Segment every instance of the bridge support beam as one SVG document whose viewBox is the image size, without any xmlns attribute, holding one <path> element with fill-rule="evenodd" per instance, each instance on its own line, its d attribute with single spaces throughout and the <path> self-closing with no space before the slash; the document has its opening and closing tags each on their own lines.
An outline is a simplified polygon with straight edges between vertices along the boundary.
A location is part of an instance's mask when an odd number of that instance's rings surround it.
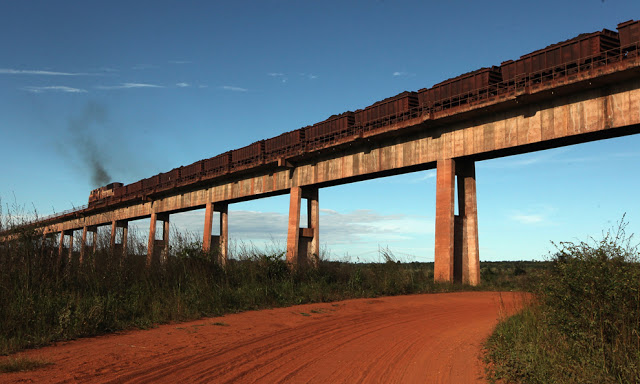
<svg viewBox="0 0 640 384">
<path fill-rule="evenodd" d="M 79 265 L 82 265 L 87 255 L 87 237 L 88 233 L 92 233 L 91 248 L 92 253 L 95 255 L 97 244 L 97 226 L 84 226 L 83 229 L 81 248 L 80 247 Z M 95 264 L 95 258 L 94 259 Z"/>
<path fill-rule="evenodd" d="M 203 251 L 208 254 L 212 249 L 217 253 L 219 265 L 226 266 L 228 255 L 228 203 L 212 203 L 210 202 L 206 204 L 204 233 L 203 244 Z M 213 212 L 220 212 L 220 219 L 219 226 L 220 230 L 219 235 L 212 235 L 213 219 Z"/>
<path fill-rule="evenodd" d="M 128 221 L 124 220 L 113 220 L 111 227 L 111 235 L 110 242 L 111 250 L 114 255 L 120 255 L 124 258 L 126 258 L 127 254 L 128 223 Z M 120 239 L 118 239 L 118 235 L 119 229 L 122 229 Z"/>
<path fill-rule="evenodd" d="M 475 169 L 475 165 L 473 161 L 447 159 L 437 161 L 436 220 L 434 272 L 434 281 L 449 282 L 461 282 L 465 284 L 476 285 L 480 283 L 477 213 Z M 455 215 L 455 184 L 456 174 L 458 178 L 458 193 L 459 215 Z"/>
<path fill-rule="evenodd" d="M 149 238 L 148 243 L 147 266 L 149 266 L 153 263 L 160 263 L 164 262 L 167 256 L 169 241 L 169 213 L 160 213 L 152 212 L 151 216 Z M 156 240 L 156 227 L 157 221 L 163 221 L 162 239 Z"/>
<path fill-rule="evenodd" d="M 73 245 L 73 230 L 66 230 L 60 232 L 59 244 L 58 253 L 57 265 L 60 266 L 65 252 L 67 252 L 67 263 L 70 263 L 72 259 Z M 67 249 L 64 244 L 66 236 L 69 236 L 69 246 Z"/>
<path fill-rule="evenodd" d="M 288 231 L 287 246 L 287 262 L 294 268 L 302 265 L 306 266 L 317 267 L 319 259 L 319 192 L 317 187 L 292 187 L 290 194 L 290 205 Z M 307 199 L 307 228 L 300 228 L 300 211 L 302 198 Z"/>
</svg>

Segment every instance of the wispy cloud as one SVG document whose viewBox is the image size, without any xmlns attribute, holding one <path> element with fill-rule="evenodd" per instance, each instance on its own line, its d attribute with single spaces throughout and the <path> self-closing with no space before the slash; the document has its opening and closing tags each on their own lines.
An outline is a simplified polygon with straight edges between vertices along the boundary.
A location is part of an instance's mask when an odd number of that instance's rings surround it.
<svg viewBox="0 0 640 384">
<path fill-rule="evenodd" d="M 487 161 L 482 163 L 482 167 L 497 169 L 519 168 L 538 164 L 551 163 L 563 163 L 568 162 L 566 157 L 559 159 L 555 158 L 560 155 L 560 156 L 572 150 L 568 148 L 557 148 L 550 151 L 544 151 L 519 155 Z M 578 159 L 574 159 L 573 161 L 578 161 Z"/>
<path fill-rule="evenodd" d="M 189 83 L 181 82 L 179 83 L 177 83 L 176 86 L 179 87 L 183 88 L 185 87 L 189 87 L 190 85 Z"/>
<path fill-rule="evenodd" d="M 72 93 L 86 93 L 87 91 L 83 89 L 75 88 L 64 86 L 48 86 L 40 87 L 31 86 L 22 88 L 24 90 L 33 93 L 55 92 Z"/>
<path fill-rule="evenodd" d="M 137 64 L 132 67 L 132 69 L 136 70 L 140 70 L 153 69 L 158 68 L 158 66 L 150 64 Z"/>
<path fill-rule="evenodd" d="M 288 79 L 286 75 L 283 73 L 272 72 L 267 74 L 268 76 L 280 79 L 283 83 L 286 83 Z"/>
<path fill-rule="evenodd" d="M 416 183 L 421 182 L 432 179 L 435 179 L 437 175 L 437 171 L 435 170 L 427 170 L 429 171 L 424 171 L 419 173 L 418 177 L 415 178 L 411 180 L 412 183 Z"/>
<path fill-rule="evenodd" d="M 434 233 L 434 222 L 426 217 L 400 214 L 385 215 L 371 210 L 357 210 L 345 213 L 329 209 L 321 209 L 321 233 L 322 241 L 331 244 L 351 244 L 357 242 L 388 242 L 399 241 L 416 236 L 421 237 L 425 235 Z M 253 240 L 286 239 L 288 216 L 285 214 L 274 212 L 239 211 L 230 211 L 229 230 L 236 238 Z M 177 215 L 175 220 L 177 224 L 191 232 L 202 233 L 202 213 L 193 212 L 181 214 L 179 224 Z"/>
<path fill-rule="evenodd" d="M 393 78 L 394 77 L 410 77 L 415 76 L 415 74 L 404 71 L 396 71 L 392 73 Z"/>
<path fill-rule="evenodd" d="M 184 64 L 191 64 L 192 62 L 193 61 L 183 60 L 170 60 L 169 63 L 172 64 L 179 64 L 177 65 Z"/>
<path fill-rule="evenodd" d="M 518 222 L 522 224 L 535 224 L 540 223 L 544 221 L 544 216 L 540 214 L 527 214 L 517 213 L 512 215 L 511 214 L 511 219 Z"/>
<path fill-rule="evenodd" d="M 145 88 L 164 88 L 164 86 L 152 84 L 144 83 L 123 83 L 119 85 L 109 86 L 96 86 L 97 89 L 110 90 L 126 89 Z"/>
<path fill-rule="evenodd" d="M 546 205 L 540 205 L 535 207 L 528 209 L 524 211 L 516 210 L 509 214 L 509 219 L 525 225 L 552 224 L 551 220 L 550 218 L 555 211 L 553 207 Z"/>
<path fill-rule="evenodd" d="M 220 87 L 221 89 L 230 91 L 239 92 L 247 92 L 248 90 L 248 89 L 235 86 L 232 86 L 226 85 Z"/>
<path fill-rule="evenodd" d="M 640 156 L 640 152 L 620 152 L 622 153 L 617 153 L 613 154 L 614 157 L 623 158 L 627 158 L 636 157 Z"/>
<path fill-rule="evenodd" d="M 97 76 L 101 75 L 97 73 L 85 73 L 63 72 L 43 70 L 24 70 L 4 68 L 0 68 L 0 74 L 11 75 L 32 75 L 55 76 Z"/>
<path fill-rule="evenodd" d="M 304 77 L 310 80 L 313 80 L 318 78 L 318 76 L 314 74 L 310 73 L 300 73 L 299 75 L 302 77 Z"/>
</svg>

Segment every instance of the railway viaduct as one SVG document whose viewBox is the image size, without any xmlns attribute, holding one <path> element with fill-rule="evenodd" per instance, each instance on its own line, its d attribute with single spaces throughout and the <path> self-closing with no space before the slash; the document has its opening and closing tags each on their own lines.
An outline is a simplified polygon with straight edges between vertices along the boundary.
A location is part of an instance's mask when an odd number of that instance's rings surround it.
<svg viewBox="0 0 640 384">
<path fill-rule="evenodd" d="M 289 193 L 290 201 L 286 258 L 292 265 L 316 264 L 319 252 L 319 190 L 324 187 L 422 170 L 437 169 L 435 254 L 435 280 L 440 281 L 456 281 L 476 285 L 480 282 L 475 163 L 482 160 L 631 134 L 640 133 L 640 58 L 636 57 L 537 84 L 529 83 L 498 96 L 448 109 L 410 116 L 387 127 L 382 132 L 362 134 L 350 141 L 297 158 L 283 159 L 277 163 L 201 183 L 98 212 L 85 213 L 81 210 L 39 224 L 46 235 L 59 237 L 59 257 L 72 256 L 74 231 L 82 231 L 80 261 L 89 247 L 95 247 L 95 235 L 91 244 L 87 244 L 89 232 L 95 232 L 99 226 L 111 226 L 111 247 L 126 254 L 128 221 L 150 218 L 150 227 L 147 263 L 161 262 L 168 246 L 170 214 L 205 208 L 203 245 L 205 250 L 218 247 L 221 264 L 227 261 L 228 219 L 228 204 Z M 211 236 L 214 211 L 220 212 L 220 236 Z M 306 227 L 300 228 L 301 208 L 306 208 L 308 220 Z M 155 233 L 158 221 L 163 223 L 161 233 Z M 458 214 L 455 213 L 456 190 L 458 195 Z"/>
</svg>

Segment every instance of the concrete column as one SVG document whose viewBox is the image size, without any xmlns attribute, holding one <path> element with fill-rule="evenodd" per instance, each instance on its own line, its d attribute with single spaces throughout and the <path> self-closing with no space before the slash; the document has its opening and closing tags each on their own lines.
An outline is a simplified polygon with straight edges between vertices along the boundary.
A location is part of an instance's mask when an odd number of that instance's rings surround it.
<svg viewBox="0 0 640 384">
<path fill-rule="evenodd" d="M 123 257 L 127 257 L 128 253 L 128 247 L 127 249 L 128 239 L 128 222 L 124 221 L 122 226 L 123 230 L 122 241 L 122 245 Z"/>
<path fill-rule="evenodd" d="M 111 224 L 110 241 L 110 247 L 112 251 L 112 253 L 116 246 L 117 226 L 117 221 L 113 220 Z"/>
<path fill-rule="evenodd" d="M 60 265 L 62 261 L 64 255 L 65 249 L 67 252 L 67 263 L 70 263 L 72 259 L 73 245 L 73 230 L 68 230 L 62 231 L 60 233 L 57 264 Z M 69 246 L 66 250 L 64 244 L 65 236 L 70 236 Z"/>
<path fill-rule="evenodd" d="M 79 265 L 82 265 L 87 256 L 87 235 L 92 232 L 91 248 L 91 252 L 95 255 L 96 250 L 97 246 L 97 226 L 85 226 L 83 228 L 82 241 L 80 251 L 79 261 Z M 94 266 L 95 264 L 95 257 L 94 259 Z"/>
<path fill-rule="evenodd" d="M 478 232 L 477 209 L 476 180 L 475 175 L 475 163 L 470 161 L 458 163 L 457 171 L 458 175 L 459 207 L 459 215 L 462 219 L 461 270 L 461 277 L 462 283 L 477 286 L 480 282 L 479 251 Z"/>
<path fill-rule="evenodd" d="M 299 252 L 300 216 L 301 199 L 302 191 L 301 187 L 292 187 L 290 191 L 290 203 L 288 227 L 287 248 L 286 257 L 288 262 L 292 267 L 296 267 L 298 265 L 299 257 Z"/>
<path fill-rule="evenodd" d="M 73 250 L 74 236 L 74 232 L 75 231 L 71 230 L 68 232 L 69 238 L 69 244 L 67 260 L 68 264 L 72 264 L 71 263 L 73 259 Z"/>
<path fill-rule="evenodd" d="M 153 263 L 162 263 L 166 259 L 168 250 L 169 238 L 169 213 L 160 213 L 152 212 L 151 216 L 147 260 L 147 265 L 151 265 Z M 156 224 L 158 220 L 163 221 L 162 239 L 158 240 L 155 239 L 156 233 Z"/>
<path fill-rule="evenodd" d="M 296 267 L 302 265 L 317 267 L 319 258 L 319 212 L 318 187 L 291 187 L 288 233 L 287 244 L 287 261 L 291 266 Z M 301 199 L 304 197 L 307 201 L 307 228 L 300 228 L 300 217 Z"/>
<path fill-rule="evenodd" d="M 451 282 L 461 282 L 465 284 L 476 285 L 480 283 L 479 254 L 477 220 L 477 206 L 475 174 L 475 165 L 474 161 L 446 159 L 437 162 L 436 221 L 434 277 L 435 281 Z M 455 193 L 455 178 L 457 174 L 458 198 L 459 215 L 454 215 Z"/>
<path fill-rule="evenodd" d="M 209 252 L 213 249 L 218 255 L 220 264 L 224 266 L 228 259 L 228 203 L 224 203 L 207 203 L 205 213 L 205 220 L 203 244 L 203 252 Z M 212 235 L 213 223 L 213 216 L 214 212 L 219 212 L 220 216 L 219 221 L 220 235 Z"/>
<path fill-rule="evenodd" d="M 317 187 L 312 187 L 308 188 L 303 188 L 302 195 L 307 201 L 307 229 L 301 231 L 301 236 L 305 236 L 303 241 L 302 237 L 299 241 L 299 245 L 306 243 L 306 249 L 301 249 L 300 255 L 306 255 L 306 262 L 314 268 L 318 266 L 320 249 L 319 248 L 320 243 L 319 240 L 319 191 Z"/>
<path fill-rule="evenodd" d="M 58 253 L 57 264 L 59 267 L 61 263 L 64 250 L 64 239 L 65 235 L 64 231 L 61 231 L 60 233 L 59 240 Z"/>
<path fill-rule="evenodd" d="M 84 226 L 83 228 L 81 244 L 79 257 L 78 262 L 79 265 L 82 265 L 85 257 L 86 249 L 86 242 L 88 230 L 87 226 Z"/>
<path fill-rule="evenodd" d="M 226 265 L 228 258 L 228 204 L 224 203 L 215 204 L 215 208 L 220 214 L 220 235 L 218 241 L 218 245 L 220 254 L 220 258 L 219 260 L 222 266 Z"/>
<path fill-rule="evenodd" d="M 436 210 L 435 237 L 434 272 L 434 281 L 449 282 L 453 281 L 454 271 L 454 230 L 455 178 L 455 163 L 453 159 L 437 160 Z"/>
<path fill-rule="evenodd" d="M 123 258 L 127 256 L 127 248 L 128 226 L 128 221 L 124 220 L 119 220 L 121 221 L 113 220 L 111 227 L 111 239 L 110 244 L 112 252 L 120 254 Z M 118 229 L 122 227 L 122 235 L 118 243 Z"/>
<path fill-rule="evenodd" d="M 213 207 L 213 203 L 207 201 L 205 212 L 205 217 L 203 239 L 203 252 L 207 253 L 211 251 L 212 238 L 212 234 L 213 212 L 214 214 Z"/>
<path fill-rule="evenodd" d="M 149 267 L 153 262 L 157 262 L 154 260 L 155 248 L 155 238 L 156 228 L 157 216 L 156 212 L 152 212 L 150 219 L 150 228 L 148 242 L 148 251 L 146 263 Z"/>
</svg>

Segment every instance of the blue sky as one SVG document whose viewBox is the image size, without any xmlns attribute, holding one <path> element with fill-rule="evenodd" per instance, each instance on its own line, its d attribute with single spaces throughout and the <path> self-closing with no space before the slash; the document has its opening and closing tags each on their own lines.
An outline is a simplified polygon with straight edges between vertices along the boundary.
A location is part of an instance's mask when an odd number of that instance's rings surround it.
<svg viewBox="0 0 640 384">
<path fill-rule="evenodd" d="M 605 0 L 521 2 L 513 1 L 376 1 L 183 1 L 74 1 L 38 1 L 4 2 L 0 8 L 0 161 L 0 196 L 3 206 L 16 204 L 43 216 L 85 204 L 90 190 L 95 187 L 90 170 L 92 158 L 101 162 L 112 180 L 127 183 L 320 121 L 336 113 L 364 107 L 405 90 L 416 90 L 477 68 L 493 65 L 576 35 L 606 28 L 614 30 L 618 22 L 640 18 L 640 2 Z M 481 162 L 477 164 L 480 260 L 543 259 L 552 248 L 550 241 L 579 240 L 598 236 L 626 213 L 630 231 L 640 233 L 639 175 L 640 137 L 634 136 Z M 378 247 L 387 247 L 403 261 L 433 261 L 435 198 L 435 171 L 427 171 L 320 190 L 321 242 L 334 259 L 379 260 Z M 231 205 L 229 226 L 234 244 L 284 244 L 289 197 L 285 196 Z M 173 228 L 201 231 L 202 211 L 172 216 Z M 148 223 L 142 220 L 140 233 L 146 232 Z"/>
</svg>

